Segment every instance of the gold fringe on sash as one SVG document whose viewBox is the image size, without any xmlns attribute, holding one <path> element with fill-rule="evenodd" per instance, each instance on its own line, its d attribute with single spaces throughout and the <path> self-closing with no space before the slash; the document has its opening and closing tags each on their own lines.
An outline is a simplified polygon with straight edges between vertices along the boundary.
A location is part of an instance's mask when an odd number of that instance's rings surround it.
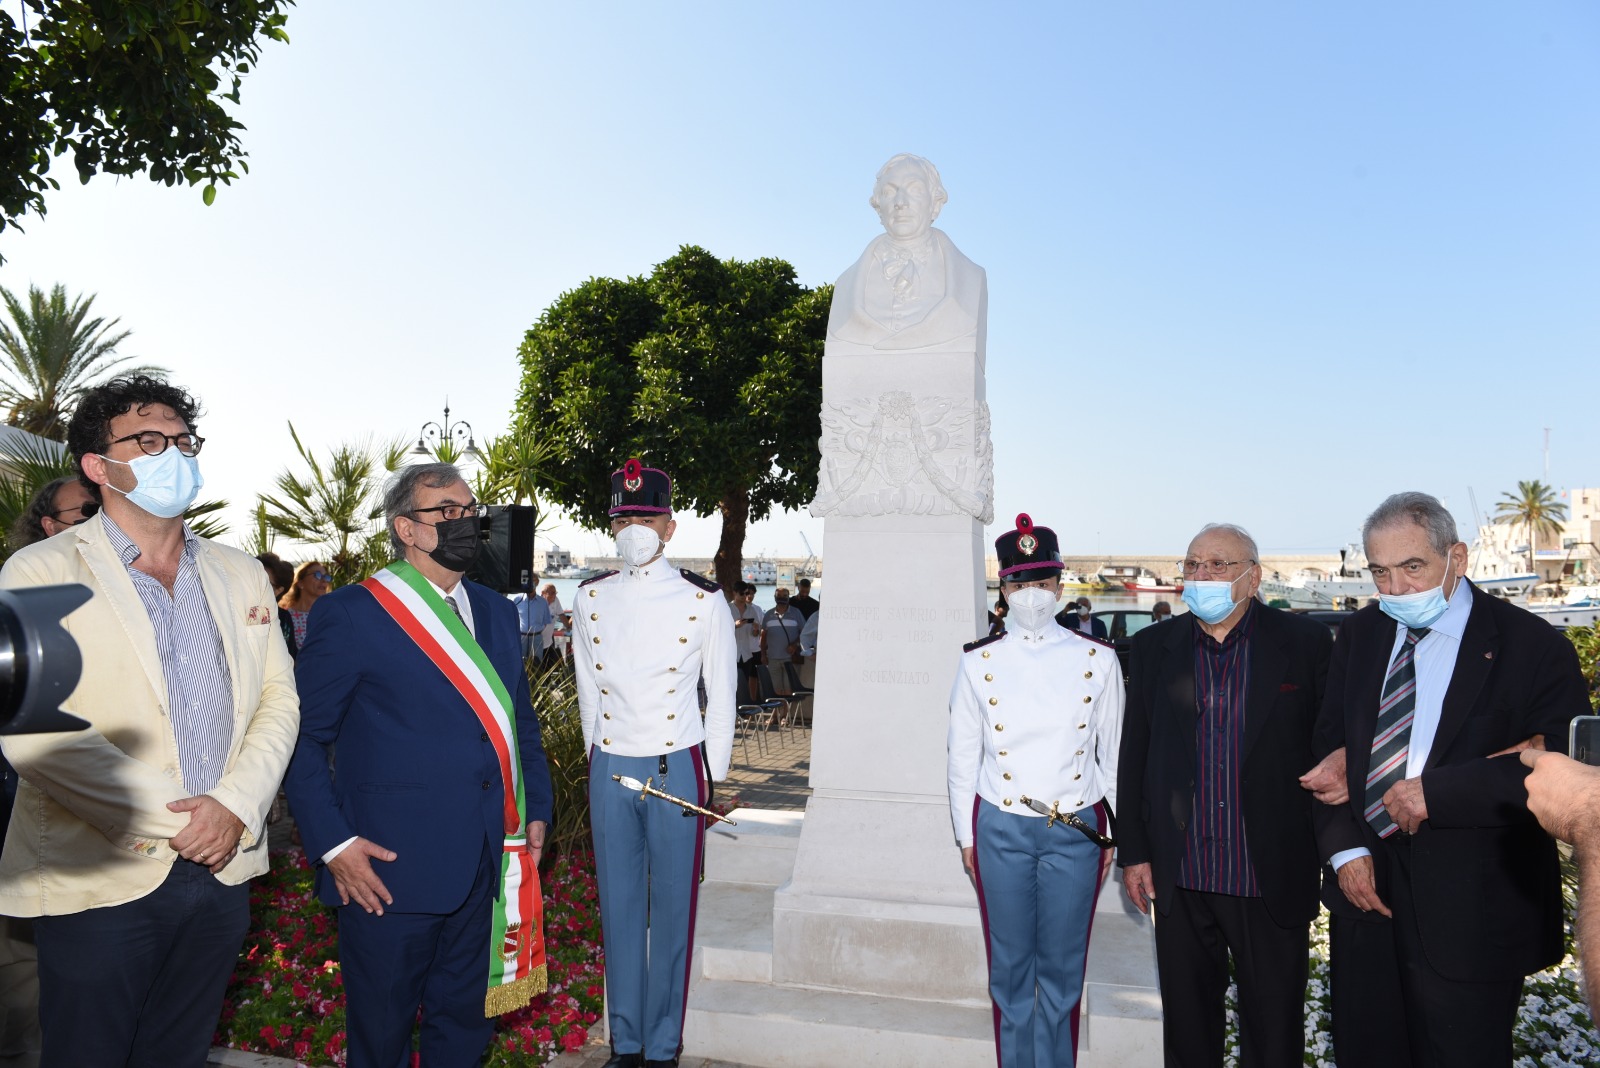
<svg viewBox="0 0 1600 1068">
<path fill-rule="evenodd" d="M 548 985 L 546 964 L 541 964 L 525 975 L 510 983 L 491 988 L 486 992 L 485 1007 L 485 1017 L 492 1018 L 519 1010 L 525 1006 L 536 996 L 546 991 Z"/>
</svg>

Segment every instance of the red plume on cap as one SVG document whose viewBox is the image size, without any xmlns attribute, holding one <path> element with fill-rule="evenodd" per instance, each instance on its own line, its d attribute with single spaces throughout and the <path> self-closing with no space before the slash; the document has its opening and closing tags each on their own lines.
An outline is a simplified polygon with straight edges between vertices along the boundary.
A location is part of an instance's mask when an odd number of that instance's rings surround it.
<svg viewBox="0 0 1600 1068">
<path fill-rule="evenodd" d="M 1026 513 L 1019 513 L 1016 519 L 1016 528 L 1018 532 L 1025 535 L 1031 533 L 1034 525 L 1030 516 Z"/>
<path fill-rule="evenodd" d="M 642 462 L 637 458 L 630 458 L 625 463 L 623 467 L 623 472 L 626 478 L 631 479 L 637 479 L 642 469 Z"/>
</svg>

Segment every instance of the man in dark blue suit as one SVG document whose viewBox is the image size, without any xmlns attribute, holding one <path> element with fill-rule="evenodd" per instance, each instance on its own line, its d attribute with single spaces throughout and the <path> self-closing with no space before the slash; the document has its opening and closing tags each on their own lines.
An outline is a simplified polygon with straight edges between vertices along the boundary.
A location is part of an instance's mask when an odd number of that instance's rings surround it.
<svg viewBox="0 0 1600 1068">
<path fill-rule="evenodd" d="M 538 921 L 536 868 L 552 808 L 550 780 L 524 669 L 516 610 L 505 598 L 462 577 L 480 543 L 481 508 L 454 465 L 428 463 L 403 470 L 390 483 L 384 501 L 391 542 L 401 559 L 361 585 L 339 589 L 317 601 L 295 670 L 302 703 L 301 731 L 286 785 L 307 853 L 318 860 L 317 886 L 324 903 L 339 907 L 340 955 L 347 1001 L 350 1068 L 399 1068 L 410 1063 L 412 1026 L 420 1006 L 423 1063 L 447 1067 L 477 1064 L 492 1034 L 492 1017 L 543 989 L 543 950 Z"/>
</svg>

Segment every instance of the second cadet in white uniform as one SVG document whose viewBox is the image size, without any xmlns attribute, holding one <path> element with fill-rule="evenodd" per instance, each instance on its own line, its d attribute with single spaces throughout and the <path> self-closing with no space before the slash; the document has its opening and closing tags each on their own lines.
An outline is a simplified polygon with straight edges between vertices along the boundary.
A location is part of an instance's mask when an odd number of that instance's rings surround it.
<svg viewBox="0 0 1600 1068">
<path fill-rule="evenodd" d="M 689 961 L 704 838 L 704 818 L 622 786 L 611 777 L 622 774 L 704 807 L 710 802 L 710 782 L 725 777 L 731 760 L 737 656 L 732 616 L 718 584 L 672 566 L 663 554 L 676 526 L 671 517 L 671 480 L 665 473 L 632 459 L 612 476 L 610 517 L 624 568 L 582 584 L 572 605 L 574 662 L 583 733 L 590 760 L 589 794 L 605 951 L 608 1014 L 613 1054 L 606 1068 L 669 1068 L 678 1064 Z M 707 702 L 703 720 L 698 696 L 702 678 Z"/>
<path fill-rule="evenodd" d="M 948 787 L 955 838 L 978 893 L 989 960 L 989 987 L 997 1018 L 997 1055 L 1000 1068 L 1071 1068 L 1075 1063 L 1079 1011 L 1091 920 L 1109 849 L 1124 699 L 1122 673 L 1112 646 L 1061 626 L 1054 619 L 1062 566 L 1056 535 L 1022 514 L 1015 529 L 996 540 L 1003 591 L 1008 603 L 1007 631 L 965 646 L 950 699 Z"/>
</svg>

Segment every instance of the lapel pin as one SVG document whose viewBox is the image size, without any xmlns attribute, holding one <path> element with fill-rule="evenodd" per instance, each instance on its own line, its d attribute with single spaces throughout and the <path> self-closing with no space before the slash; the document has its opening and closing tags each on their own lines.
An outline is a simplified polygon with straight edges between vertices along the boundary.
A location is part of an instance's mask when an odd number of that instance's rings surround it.
<svg viewBox="0 0 1600 1068">
<path fill-rule="evenodd" d="M 1488 651 L 1484 653 L 1484 658 L 1488 660 L 1492 660 L 1494 655 L 1492 651 Z"/>
</svg>

